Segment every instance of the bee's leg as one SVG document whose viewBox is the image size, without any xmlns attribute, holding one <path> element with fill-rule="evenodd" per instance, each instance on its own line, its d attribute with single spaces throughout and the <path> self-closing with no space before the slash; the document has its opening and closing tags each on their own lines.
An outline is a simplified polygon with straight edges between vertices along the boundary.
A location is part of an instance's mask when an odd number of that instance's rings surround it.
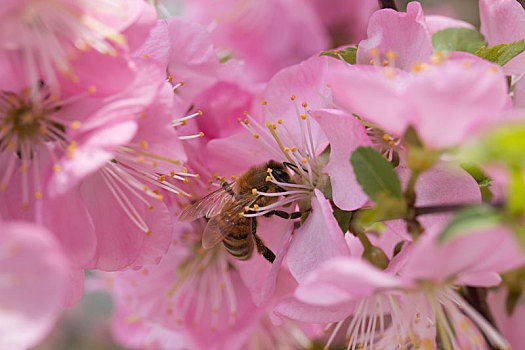
<svg viewBox="0 0 525 350">
<path fill-rule="evenodd" d="M 257 226 L 256 221 L 255 219 L 252 219 L 252 233 L 256 244 L 257 250 L 259 254 L 263 255 L 263 257 L 271 263 L 273 263 L 275 259 L 275 254 L 267 247 L 265 245 L 258 235 L 256 233 Z"/>
<path fill-rule="evenodd" d="M 274 215 L 276 215 L 282 218 L 287 219 L 296 219 L 301 217 L 303 213 L 304 212 L 297 211 L 299 212 L 294 212 L 290 213 L 280 210 L 273 210 L 269 212 L 263 215 L 267 217 Z"/>
</svg>

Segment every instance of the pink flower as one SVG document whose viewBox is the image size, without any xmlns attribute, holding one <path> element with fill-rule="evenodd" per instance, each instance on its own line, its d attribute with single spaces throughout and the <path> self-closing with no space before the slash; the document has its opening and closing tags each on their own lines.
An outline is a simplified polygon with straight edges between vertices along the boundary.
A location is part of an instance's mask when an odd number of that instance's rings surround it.
<svg viewBox="0 0 525 350">
<path fill-rule="evenodd" d="M 488 64 L 479 60 L 449 60 L 437 65 L 420 65 L 411 73 L 385 68 L 377 69 L 359 66 L 334 69 L 329 79 L 336 102 L 350 112 L 355 113 L 364 119 L 374 123 L 394 137 L 401 137 L 409 125 L 413 126 L 427 146 L 433 148 L 449 147 L 458 144 L 476 129 L 494 120 L 498 120 L 508 110 L 509 102 L 505 77 L 497 66 Z"/>
<path fill-rule="evenodd" d="M 498 284 L 500 279 L 497 273 L 523 264 L 524 258 L 507 230 L 502 227 L 469 232 L 441 243 L 436 242 L 435 234 L 427 233 L 412 246 L 407 246 L 393 259 L 391 264 L 400 265 L 401 269 L 381 271 L 359 260 L 346 257 L 334 258 L 306 277 L 294 293 L 294 298 L 278 305 L 275 311 L 287 316 L 311 322 L 335 322 L 329 344 L 345 323 L 348 348 L 357 345 L 370 346 L 374 345 L 378 348 L 391 348 L 395 343 L 398 347 L 409 346 L 433 346 L 436 326 L 441 329 L 441 341 L 451 344 L 453 348 L 458 348 L 458 343 L 470 346 L 483 343 L 483 338 L 479 332 L 483 332 L 492 344 L 504 349 L 506 341 L 469 305 L 451 288 L 455 284 L 465 284 L 475 286 L 489 286 Z M 344 320 L 351 315 L 349 324 Z"/>
<path fill-rule="evenodd" d="M 0 252 L 2 288 L 0 290 L 0 304 L 3 308 L 0 312 L 0 347 L 6 349 L 25 349 L 35 345 L 46 336 L 61 313 L 67 286 L 66 286 L 69 270 L 69 262 L 60 249 L 51 232 L 40 226 L 20 221 L 5 221 L 0 223 Z"/>
<path fill-rule="evenodd" d="M 269 78 L 280 69 L 297 63 L 313 54 L 327 48 L 327 36 L 319 20 L 310 4 L 306 2 L 294 0 L 290 1 L 275 0 L 267 1 L 262 3 L 242 0 L 231 0 L 199 1 L 193 0 L 186 2 L 186 17 L 196 21 L 208 28 L 217 47 L 223 50 L 222 57 L 228 58 L 232 57 L 244 60 L 256 78 L 262 80 Z"/>
<path fill-rule="evenodd" d="M 145 38 L 149 29 L 154 25 L 156 16 L 154 10 L 143 1 L 139 0 L 127 1 L 117 1 L 110 4 L 102 1 L 29 1 L 9 1 L 9 6 L 3 8 L 1 15 L 0 36 L 2 44 L 0 49 L 16 60 L 24 62 L 28 70 L 26 85 L 31 86 L 41 79 L 45 80 L 54 95 L 64 88 L 78 92 L 95 83 L 100 83 L 106 79 L 104 71 L 111 68 L 112 78 L 119 77 L 110 84 L 102 84 L 108 90 L 100 90 L 99 93 L 109 92 L 113 93 L 125 87 L 132 72 L 125 57 L 116 57 L 122 54 L 125 55 L 136 48 Z"/>
<path fill-rule="evenodd" d="M 126 319 L 132 319 L 136 322 L 158 325 L 163 328 L 185 334 L 186 345 L 190 347 L 222 349 L 227 343 L 235 348 L 235 344 L 241 344 L 246 338 L 247 332 L 255 320 L 254 307 L 248 291 L 243 285 L 238 272 L 231 266 L 233 258 L 220 247 L 205 251 L 201 246 L 201 238 L 204 222 L 199 221 L 189 224 L 179 224 L 173 238 L 171 248 L 158 265 L 145 266 L 140 270 L 114 273 L 106 276 L 110 282 L 111 290 L 117 300 L 117 308 L 124 312 L 122 319 L 125 323 L 117 326 L 121 327 L 126 325 Z"/>
</svg>

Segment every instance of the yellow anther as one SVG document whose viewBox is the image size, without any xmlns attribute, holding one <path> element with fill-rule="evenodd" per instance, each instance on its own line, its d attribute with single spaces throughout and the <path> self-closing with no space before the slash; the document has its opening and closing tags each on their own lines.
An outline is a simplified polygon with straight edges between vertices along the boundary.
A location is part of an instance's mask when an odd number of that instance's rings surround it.
<svg viewBox="0 0 525 350">
<path fill-rule="evenodd" d="M 149 189 L 150 188 L 146 185 L 143 185 L 143 191 L 148 191 Z"/>
<path fill-rule="evenodd" d="M 395 51 L 394 53 L 392 50 L 388 50 L 390 51 L 387 51 L 386 56 L 389 60 L 394 60 L 396 57 Z"/>
<path fill-rule="evenodd" d="M 162 182 L 165 181 L 166 175 L 162 175 L 158 177 L 158 181 Z"/>
<path fill-rule="evenodd" d="M 414 63 L 411 68 L 411 70 L 414 74 L 415 73 L 426 70 L 428 68 L 428 64 L 424 63 Z"/>
<path fill-rule="evenodd" d="M 247 119 L 245 119 L 244 122 L 244 124 L 248 125 L 249 124 L 249 120 Z"/>
<path fill-rule="evenodd" d="M 498 66 L 494 65 L 492 65 L 489 69 L 489 73 L 490 73 L 494 74 L 498 72 L 499 70 Z"/>
<path fill-rule="evenodd" d="M 233 175 L 231 176 L 232 180 L 234 180 L 238 177 L 235 175 Z"/>
<path fill-rule="evenodd" d="M 28 170 L 28 165 L 26 164 L 24 164 L 20 166 L 19 170 L 22 172 L 27 172 Z"/>
<path fill-rule="evenodd" d="M 183 173 L 187 173 L 188 171 L 187 167 L 183 167 L 181 171 Z M 218 177 L 218 174 L 217 175 Z"/>
<path fill-rule="evenodd" d="M 257 189 L 256 188 L 252 188 L 252 194 L 255 194 L 253 195 L 257 194 Z"/>
<path fill-rule="evenodd" d="M 152 230 L 147 230 L 146 235 L 146 236 L 150 236 L 152 232 L 150 231 Z"/>
<path fill-rule="evenodd" d="M 384 65 L 382 66 L 388 66 L 389 65 L 389 61 L 388 60 L 384 60 L 382 64 Z"/>
<path fill-rule="evenodd" d="M 245 206 L 244 208 L 245 212 L 248 212 L 250 210 L 249 206 Z"/>
<path fill-rule="evenodd" d="M 148 145 L 147 141 L 143 140 L 141 140 L 139 141 L 139 145 L 142 149 L 146 150 L 148 149 Z"/>
<path fill-rule="evenodd" d="M 143 163 L 144 161 L 144 157 L 143 156 L 139 156 L 137 159 L 137 160 L 139 163 Z"/>
<path fill-rule="evenodd" d="M 242 212 L 240 212 L 239 215 L 240 217 L 244 217 L 244 213 Z"/>
<path fill-rule="evenodd" d="M 390 147 L 394 147 L 395 145 L 395 141 L 391 140 L 390 142 L 389 140 L 389 145 Z"/>
<path fill-rule="evenodd" d="M 243 121 L 242 120 L 239 116 L 239 118 L 237 118 L 237 120 L 239 123 Z"/>
<path fill-rule="evenodd" d="M 220 178 L 218 177 L 220 176 L 216 173 L 212 176 L 216 179 Z"/>
<path fill-rule="evenodd" d="M 278 119 L 278 124 L 282 124 L 282 119 Z"/>
<path fill-rule="evenodd" d="M 97 90 L 95 86 L 92 85 L 88 87 L 88 91 L 91 95 L 92 94 L 96 93 Z"/>
<path fill-rule="evenodd" d="M 150 206 L 149 205 L 148 210 L 150 210 L 150 211 L 154 209 L 154 206 Z"/>
<path fill-rule="evenodd" d="M 179 82 L 180 86 L 182 86 L 186 83 L 182 80 L 180 81 Z"/>
<path fill-rule="evenodd" d="M 171 76 L 168 76 L 168 81 L 171 82 L 173 81 L 173 76 L 169 75 Z"/>
<path fill-rule="evenodd" d="M 248 115 L 248 111 L 244 111 L 243 114 L 243 115 L 247 116 Z"/>
<path fill-rule="evenodd" d="M 291 100 L 294 101 L 296 98 L 296 96 L 292 94 L 291 96 Z"/>
<path fill-rule="evenodd" d="M 286 153 L 290 151 L 290 148 L 286 147 L 285 149 L 284 147 L 284 152 L 286 152 Z"/>
<path fill-rule="evenodd" d="M 389 141 L 390 139 L 390 135 L 386 133 L 383 135 L 383 139 L 386 141 Z"/>
<path fill-rule="evenodd" d="M 204 132 L 199 132 L 199 134 L 201 137 L 204 136 Z"/>
<path fill-rule="evenodd" d="M 81 122 L 79 121 L 74 121 L 71 123 L 71 127 L 75 130 L 79 129 L 81 126 Z"/>
<path fill-rule="evenodd" d="M 267 122 L 265 123 L 266 127 L 271 127 L 272 124 L 269 122 Z"/>
<path fill-rule="evenodd" d="M 268 182 L 269 181 L 271 181 L 271 176 L 267 176 L 265 180 Z"/>
<path fill-rule="evenodd" d="M 153 167 L 157 167 L 157 162 L 156 161 L 152 161 L 152 165 Z"/>
<path fill-rule="evenodd" d="M 254 134 L 253 136 L 255 139 L 259 139 L 260 136 L 258 134 Z"/>
<path fill-rule="evenodd" d="M 175 177 L 176 173 L 173 171 L 171 171 L 170 174 L 171 177 Z"/>
<path fill-rule="evenodd" d="M 276 124 L 272 124 L 272 127 L 275 131 L 276 127 L 277 129 Z"/>
<path fill-rule="evenodd" d="M 267 101 L 264 100 L 262 101 L 261 102 L 262 105 L 267 105 Z"/>
<path fill-rule="evenodd" d="M 203 114 L 202 110 L 198 110 L 198 112 L 197 112 L 199 116 L 202 116 Z"/>
<path fill-rule="evenodd" d="M 259 207 L 259 205 L 258 204 L 254 204 L 253 207 L 256 211 Z"/>
<path fill-rule="evenodd" d="M 224 182 L 226 178 L 225 176 L 221 176 L 220 179 L 223 183 Z"/>
<path fill-rule="evenodd" d="M 35 191 L 34 195 L 36 199 L 41 199 L 43 196 L 42 192 L 40 191 Z"/>
<path fill-rule="evenodd" d="M 373 57 L 376 57 L 379 53 L 378 49 L 377 48 L 373 48 L 369 50 L 369 54 Z"/>
<path fill-rule="evenodd" d="M 296 152 L 297 150 L 297 148 L 296 147 L 292 147 L 291 150 L 292 152 Z"/>
<path fill-rule="evenodd" d="M 143 57 L 148 58 L 149 58 L 149 55 L 148 54 L 144 54 Z"/>
<path fill-rule="evenodd" d="M 307 106 L 307 102 L 302 102 L 301 106 L 302 104 L 302 107 L 306 108 Z"/>
<path fill-rule="evenodd" d="M 369 65 L 375 65 L 375 63 L 376 63 L 374 59 L 370 59 L 369 63 L 371 64 Z"/>
<path fill-rule="evenodd" d="M 266 172 L 268 173 L 272 173 L 273 170 L 271 168 L 267 168 Z"/>
<path fill-rule="evenodd" d="M 184 178 L 183 182 L 188 183 L 189 182 L 188 178 Z"/>
<path fill-rule="evenodd" d="M 437 65 L 441 63 L 442 62 L 441 58 L 434 54 L 434 55 L 431 56 L 431 62 L 433 65 Z"/>
<path fill-rule="evenodd" d="M 307 163 L 307 158 L 303 157 L 302 160 L 303 163 Z"/>
<path fill-rule="evenodd" d="M 306 120 L 306 115 L 305 114 L 301 114 L 300 116 L 302 120 Z"/>
<path fill-rule="evenodd" d="M 61 169 L 60 165 L 56 164 L 54 165 L 53 166 L 53 171 L 56 172 L 60 172 L 61 170 Z"/>
<path fill-rule="evenodd" d="M 142 112 L 139 114 L 139 116 L 141 119 L 145 119 L 146 117 L 146 113 Z"/>
<path fill-rule="evenodd" d="M 157 198 L 160 202 L 161 201 L 163 200 L 163 196 L 162 195 L 158 195 Z"/>
<path fill-rule="evenodd" d="M 183 192 L 178 192 L 179 197 L 180 196 L 183 196 Z"/>
</svg>

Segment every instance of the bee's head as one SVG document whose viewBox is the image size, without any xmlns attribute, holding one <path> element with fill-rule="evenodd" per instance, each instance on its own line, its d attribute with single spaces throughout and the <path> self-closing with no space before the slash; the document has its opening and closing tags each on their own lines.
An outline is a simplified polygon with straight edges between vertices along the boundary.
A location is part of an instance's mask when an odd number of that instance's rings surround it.
<svg viewBox="0 0 525 350">
<path fill-rule="evenodd" d="M 291 178 L 288 172 L 283 164 L 273 160 L 270 160 L 267 165 L 267 169 L 268 168 L 272 169 L 272 174 L 277 181 L 285 183 L 289 183 L 291 182 Z"/>
</svg>

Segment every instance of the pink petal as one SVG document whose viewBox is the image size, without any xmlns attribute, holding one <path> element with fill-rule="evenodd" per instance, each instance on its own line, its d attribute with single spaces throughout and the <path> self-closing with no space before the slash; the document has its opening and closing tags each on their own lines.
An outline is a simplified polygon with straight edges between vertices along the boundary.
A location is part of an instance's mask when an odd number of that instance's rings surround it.
<svg viewBox="0 0 525 350">
<path fill-rule="evenodd" d="M 2 308 L 0 315 L 0 349 L 22 349 L 36 345 L 51 329 L 62 310 L 62 304 L 66 289 L 66 283 L 69 267 L 67 259 L 62 253 L 52 234 L 44 228 L 33 224 L 17 221 L 0 223 L 1 227 L 0 242 L 0 274 L 3 282 L 0 291 L 0 304 Z"/>
<path fill-rule="evenodd" d="M 315 197 L 312 197 L 312 211 L 305 222 L 293 233 L 293 239 L 286 258 L 289 268 L 292 274 L 299 282 L 303 280 L 308 273 L 316 269 L 325 261 L 337 255 L 350 255 L 350 251 L 344 239 L 344 235 L 332 213 L 331 207 L 320 191 L 315 188 Z"/>
<path fill-rule="evenodd" d="M 491 66 L 474 61 L 470 64 L 451 60 L 447 63 L 417 74 L 412 83 L 408 86 L 404 96 L 414 104 L 418 117 L 412 117 L 413 123 L 426 145 L 433 147 L 446 147 L 459 143 L 475 128 L 491 120 L 497 120 L 506 109 L 509 100 L 505 75 L 495 66 Z M 451 125 L 444 129 L 443 125 Z"/>
<path fill-rule="evenodd" d="M 487 301 L 497 326 L 501 333 L 514 349 L 520 349 L 523 344 L 523 331 L 525 328 L 525 304 L 522 297 L 511 316 L 507 315 L 505 305 L 508 292 L 506 288 L 499 288 L 499 290 L 488 293 Z"/>
<path fill-rule="evenodd" d="M 159 259 L 167 250 L 171 240 L 172 230 L 171 216 L 164 203 L 155 199 L 150 199 L 148 204 L 144 203 L 128 191 L 124 191 L 133 207 L 144 220 L 151 233 L 148 235 L 134 223 L 125 212 L 122 206 L 112 193 L 99 173 L 95 173 L 83 182 L 81 190 L 82 196 L 95 225 L 95 232 L 97 236 L 97 245 L 95 255 L 86 268 L 96 268 L 108 271 L 120 270 L 127 267 L 139 266 L 145 264 L 157 263 Z M 153 206 L 152 211 L 147 208 Z"/>
<path fill-rule="evenodd" d="M 323 323 L 336 322 L 344 319 L 352 313 L 354 306 L 352 303 L 331 305 L 327 306 L 312 305 L 308 303 L 303 302 L 292 297 L 286 297 L 272 310 L 275 314 L 284 316 L 304 322 L 315 323 Z"/>
<path fill-rule="evenodd" d="M 327 136 L 330 143 L 330 160 L 324 170 L 330 177 L 332 188 L 334 202 L 340 209 L 347 210 L 354 210 L 359 208 L 369 199 L 356 181 L 352 165 L 349 160 L 352 153 L 357 147 L 371 145 L 371 143 L 362 124 L 354 117 L 346 113 L 336 110 L 329 110 L 325 109 L 313 111 L 312 115 L 317 121 Z"/>
<path fill-rule="evenodd" d="M 424 62 L 428 60 L 432 53 L 432 42 L 430 33 L 424 18 L 423 11 L 419 2 L 412 2 L 407 5 L 407 13 L 397 12 L 390 9 L 379 10 L 375 12 L 370 19 L 367 32 L 369 38 L 359 43 L 357 54 L 357 64 L 369 64 L 371 59 L 375 59 L 377 64 L 381 64 L 388 51 L 395 53 L 395 59 L 392 63 L 398 68 L 408 70 L 414 62 Z M 377 49 L 379 56 L 373 56 L 369 53 L 371 49 Z"/>
<path fill-rule="evenodd" d="M 386 78 L 384 69 L 366 66 L 354 66 L 350 67 L 338 65 L 330 69 L 327 79 L 332 89 L 335 103 L 350 113 L 354 113 L 366 120 L 376 123 L 388 132 L 396 136 L 401 136 L 410 122 L 409 116 L 413 114 L 410 102 L 402 98 L 403 89 L 409 77 L 405 72 L 395 70 L 395 79 Z"/>
<path fill-rule="evenodd" d="M 259 217 L 257 233 L 268 247 L 277 255 L 272 265 L 264 257 L 257 255 L 246 261 L 237 261 L 236 264 L 243 282 L 250 291 L 252 295 L 253 301 L 258 307 L 270 298 L 275 290 L 277 278 L 282 266 L 284 258 L 288 251 L 292 238 L 293 232 L 289 222 L 276 218 L 267 219 Z"/>
<path fill-rule="evenodd" d="M 296 298 L 300 301 L 314 305 L 323 306 L 328 306 L 346 303 L 371 295 L 380 288 L 392 288 L 399 286 L 399 282 L 392 276 L 381 271 L 367 262 L 357 259 L 343 256 L 331 259 L 309 274 L 299 285 L 294 294 Z"/>
<path fill-rule="evenodd" d="M 402 274 L 403 278 L 407 281 L 428 280 L 439 282 L 458 277 L 464 283 L 474 285 L 478 280 L 484 284 L 487 279 L 498 282 L 489 276 L 481 278 L 483 273 L 490 274 L 507 270 L 522 265 L 525 259 L 517 244 L 505 228 L 476 229 L 471 229 L 461 236 L 439 244 L 431 233 L 419 239 L 416 244 Z M 467 280 L 470 275 L 473 280 Z"/>
</svg>

